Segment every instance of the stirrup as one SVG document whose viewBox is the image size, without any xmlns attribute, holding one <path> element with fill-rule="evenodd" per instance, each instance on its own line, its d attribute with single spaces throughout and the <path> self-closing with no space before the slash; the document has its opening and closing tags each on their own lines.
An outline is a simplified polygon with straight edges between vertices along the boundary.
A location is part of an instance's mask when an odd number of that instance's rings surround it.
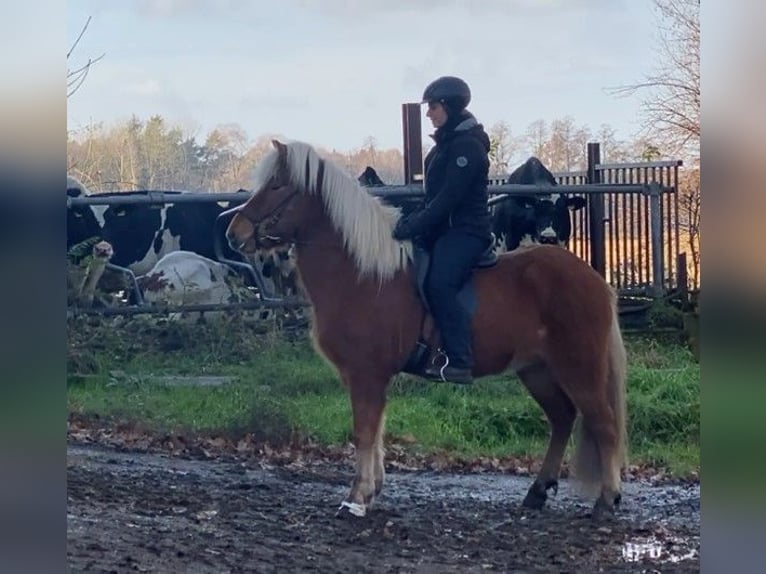
<svg viewBox="0 0 766 574">
<path fill-rule="evenodd" d="M 426 374 L 436 373 L 438 368 L 438 374 L 442 382 L 448 382 L 444 375 L 444 370 L 449 364 L 449 356 L 445 353 L 443 349 L 437 347 L 436 351 L 436 355 L 431 359 L 430 364 L 425 370 Z M 441 367 L 436 367 L 436 361 L 439 356 L 444 357 L 444 363 Z"/>
</svg>

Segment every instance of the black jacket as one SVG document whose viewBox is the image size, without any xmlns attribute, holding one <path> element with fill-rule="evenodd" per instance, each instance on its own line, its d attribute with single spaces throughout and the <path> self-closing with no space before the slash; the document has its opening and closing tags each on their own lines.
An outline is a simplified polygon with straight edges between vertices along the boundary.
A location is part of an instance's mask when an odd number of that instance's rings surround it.
<svg viewBox="0 0 766 574">
<path fill-rule="evenodd" d="M 459 116 L 450 120 L 433 134 L 436 144 L 429 152 L 424 161 L 426 195 L 421 209 L 409 216 L 404 223 L 403 235 L 412 238 L 417 238 L 429 246 L 439 236 L 450 229 L 459 229 L 491 242 L 491 229 L 487 187 L 488 181 L 490 140 L 483 127 L 470 112 L 465 111 Z"/>
</svg>

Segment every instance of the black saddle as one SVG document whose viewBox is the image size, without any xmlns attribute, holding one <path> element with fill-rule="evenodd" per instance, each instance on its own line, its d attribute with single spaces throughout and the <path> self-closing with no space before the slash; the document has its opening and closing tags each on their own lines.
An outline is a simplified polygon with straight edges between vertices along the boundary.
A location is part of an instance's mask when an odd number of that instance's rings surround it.
<svg viewBox="0 0 766 574">
<path fill-rule="evenodd" d="M 487 249 L 483 252 L 478 261 L 473 268 L 486 268 L 494 266 L 497 262 L 497 255 L 494 249 L 495 241 L 495 237 L 492 233 L 492 240 Z"/>
</svg>

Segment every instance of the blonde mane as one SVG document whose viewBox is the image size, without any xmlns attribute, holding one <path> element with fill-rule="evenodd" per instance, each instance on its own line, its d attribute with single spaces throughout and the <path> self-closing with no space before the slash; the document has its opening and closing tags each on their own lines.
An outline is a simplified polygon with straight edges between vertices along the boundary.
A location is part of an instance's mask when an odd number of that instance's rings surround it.
<svg viewBox="0 0 766 574">
<path fill-rule="evenodd" d="M 325 159 L 324 171 L 321 189 L 321 196 L 325 209 L 335 228 L 342 235 L 346 251 L 354 260 L 362 276 L 375 275 L 382 281 L 390 278 L 400 269 L 404 268 L 411 257 L 411 242 L 398 242 L 391 237 L 393 228 L 400 215 L 399 209 L 382 203 L 377 197 L 371 195 L 354 179 L 331 161 Z M 289 178 L 291 185 L 308 193 L 316 193 L 320 156 L 313 147 L 306 143 L 295 141 L 286 144 Z M 257 191 L 266 185 L 278 167 L 279 153 L 273 148 L 257 165 L 253 174 L 253 189 Z M 305 190 L 307 162 L 309 171 L 309 187 Z"/>
</svg>

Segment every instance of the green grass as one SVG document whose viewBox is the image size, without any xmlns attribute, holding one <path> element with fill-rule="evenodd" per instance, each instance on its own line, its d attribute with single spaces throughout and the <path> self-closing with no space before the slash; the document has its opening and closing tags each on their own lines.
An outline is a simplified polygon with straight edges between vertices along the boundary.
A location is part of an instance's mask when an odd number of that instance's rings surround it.
<svg viewBox="0 0 766 574">
<path fill-rule="evenodd" d="M 239 326 L 209 329 L 170 327 L 159 329 L 112 330 L 98 338 L 100 345 L 88 344 L 99 330 L 80 324 L 85 336 L 74 326 L 70 331 L 74 371 L 85 363 L 91 372 L 86 376 L 68 375 L 68 403 L 70 411 L 136 421 L 161 430 L 188 430 L 200 432 L 252 433 L 260 439 L 276 442 L 294 439 L 308 439 L 321 444 L 345 444 L 351 439 L 351 413 L 348 396 L 330 367 L 313 352 L 305 337 L 291 343 L 276 335 L 254 337 Z M 410 447 L 421 453 L 445 452 L 466 457 L 543 455 L 548 436 L 548 424 L 542 412 L 514 376 L 486 378 L 467 388 L 429 383 L 399 375 L 391 385 L 387 410 L 387 438 L 405 438 Z M 673 342 L 628 338 L 629 364 L 628 403 L 631 461 L 661 466 L 680 476 L 699 470 L 700 400 L 700 370 L 687 349 Z M 158 378 L 168 374 L 234 376 L 234 382 L 220 387 L 166 386 Z M 136 343 L 139 332 L 144 344 Z"/>
</svg>

